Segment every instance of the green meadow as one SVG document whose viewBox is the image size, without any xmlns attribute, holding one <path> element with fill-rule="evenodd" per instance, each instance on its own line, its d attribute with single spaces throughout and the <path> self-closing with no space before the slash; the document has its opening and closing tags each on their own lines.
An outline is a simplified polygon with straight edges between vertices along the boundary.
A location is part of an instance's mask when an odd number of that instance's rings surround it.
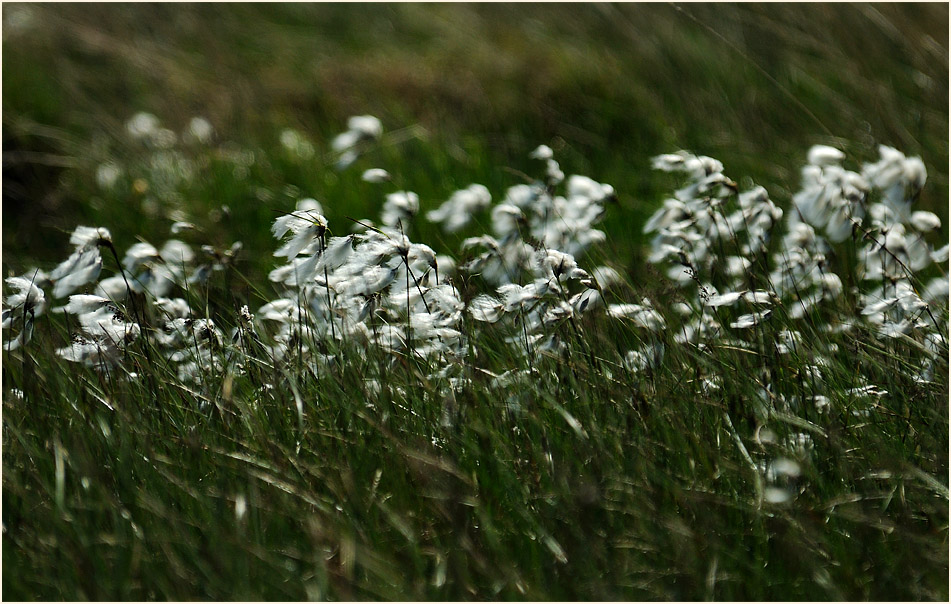
<svg viewBox="0 0 951 604">
<path fill-rule="evenodd" d="M 3 4 L 2 595 L 11 600 L 948 600 L 948 6 L 943 4 Z"/>
</svg>

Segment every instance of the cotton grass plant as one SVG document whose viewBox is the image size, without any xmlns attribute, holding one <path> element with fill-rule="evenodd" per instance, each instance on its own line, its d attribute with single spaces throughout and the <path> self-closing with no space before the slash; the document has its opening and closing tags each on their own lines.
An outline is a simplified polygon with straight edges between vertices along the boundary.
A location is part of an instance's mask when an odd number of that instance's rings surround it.
<svg viewBox="0 0 951 604">
<path fill-rule="evenodd" d="M 476 182 L 433 200 L 401 187 L 399 167 L 370 163 L 388 135 L 374 116 L 353 117 L 324 158 L 339 171 L 355 171 L 380 194 L 379 217 L 327 218 L 336 201 L 311 190 L 272 211 L 273 263 L 265 281 L 253 284 L 238 270 L 242 242 L 207 244 L 176 190 L 195 173 L 184 145 L 213 146 L 214 130 L 206 120 L 193 120 L 181 138 L 145 113 L 127 123 L 128 136 L 148 148 L 146 186 L 175 219 L 163 244 L 140 240 L 119 253 L 107 225 L 75 228 L 72 254 L 48 273 L 38 268 L 8 279 L 3 311 L 5 404 L 21 419 L 6 423 L 5 504 L 18 525 L 4 527 L 16 556 L 4 569 L 21 577 L 4 585 L 18 597 L 158 598 L 617 599 L 940 598 L 947 596 L 948 248 L 934 239 L 942 219 L 914 207 L 928 174 L 922 160 L 881 145 L 879 160 L 858 165 L 837 148 L 819 145 L 806 151 L 800 189 L 788 199 L 773 199 L 764 187 L 738 185 L 718 160 L 683 151 L 656 156 L 652 165 L 678 181 L 644 226 L 655 283 L 631 282 L 602 249 L 608 237 L 598 225 L 617 210 L 613 186 L 566 172 L 547 144 L 528 152 L 538 170 L 498 192 Z M 305 162 L 315 149 L 300 133 L 284 131 L 279 142 Z M 117 159 L 96 170 L 100 187 L 111 187 L 124 173 Z M 416 235 L 435 224 L 445 235 L 430 247 Z M 59 559 L 73 561 L 62 574 L 54 571 Z M 242 150 L 228 149 L 238 171 Z"/>
</svg>

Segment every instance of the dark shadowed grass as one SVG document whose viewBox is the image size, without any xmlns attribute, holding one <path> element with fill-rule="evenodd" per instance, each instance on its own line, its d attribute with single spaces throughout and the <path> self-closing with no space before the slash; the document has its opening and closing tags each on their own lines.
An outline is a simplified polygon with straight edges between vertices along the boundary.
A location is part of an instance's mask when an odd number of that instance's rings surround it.
<svg viewBox="0 0 951 604">
<path fill-rule="evenodd" d="M 456 394 L 429 379 L 414 359 L 356 347 L 332 350 L 339 362 L 319 375 L 251 360 L 246 371 L 207 372 L 203 386 L 181 384 L 169 363 L 148 360 L 141 339 L 115 374 L 64 365 L 53 353 L 70 335 L 63 318 L 47 315 L 28 349 L 3 355 L 3 589 L 7 599 L 438 599 L 579 600 L 706 599 L 780 600 L 948 599 L 948 355 L 938 359 L 933 385 L 914 382 L 910 344 L 820 333 L 821 315 L 802 325 L 804 345 L 782 360 L 726 345 L 707 355 L 603 317 L 562 326 L 568 351 L 527 362 L 490 333 L 471 333 L 479 362 L 465 368 L 474 386 Z M 237 267 L 214 277 L 206 300 L 226 334 L 240 304 L 256 308 L 274 296 L 263 276 L 276 265 L 269 225 L 303 196 L 319 198 L 335 234 L 350 232 L 351 219 L 377 215 L 384 193 L 358 178 L 365 167 L 385 167 L 430 210 L 457 189 L 479 181 L 497 195 L 535 169 L 526 154 L 540 142 L 553 146 L 564 169 L 614 185 L 620 202 L 608 208 L 607 243 L 590 261 L 625 268 L 629 281 L 617 302 L 650 297 L 660 309 L 675 296 L 643 262 L 641 226 L 671 188 L 671 179 L 648 170 L 650 156 L 684 147 L 722 159 L 731 175 L 751 177 L 785 207 L 810 144 L 843 145 L 853 166 L 875 157 L 880 142 L 923 157 L 930 175 L 919 205 L 940 215 L 947 237 L 948 13 L 946 5 L 233 5 L 5 5 L 3 9 L 4 147 L 3 260 L 6 276 L 65 259 L 69 233 L 77 223 L 109 227 L 120 251 L 140 237 L 157 244 L 167 238 L 171 210 L 179 210 L 202 230 L 182 237 L 195 245 L 245 243 Z M 193 115 L 207 116 L 218 132 L 211 148 L 189 151 L 198 175 L 165 199 L 134 184 L 150 173 L 150 153 L 124 136 L 124 122 L 143 109 L 179 132 Z M 382 145 L 345 172 L 333 171 L 328 142 L 353 114 L 378 114 L 388 131 Z M 789 451 L 783 440 L 803 433 L 812 439 L 790 505 L 764 502 L 760 465 Z M 821 393 L 831 400 L 826 411 L 804 404 L 794 413 L 761 415 L 763 366 L 775 393 L 804 400 Z M 657 337 L 666 345 L 664 363 L 636 373 L 621 366 L 623 353 Z M 279 132 L 288 126 L 305 133 L 317 149 L 305 162 L 280 147 Z M 97 165 L 118 158 L 128 170 L 114 191 L 96 186 Z M 454 253 L 458 243 L 420 219 L 412 238 Z M 809 381 L 806 368 L 830 342 L 838 345 L 824 384 Z M 889 394 L 871 399 L 848 394 L 860 374 Z M 759 328 L 764 342 L 790 323 L 779 311 Z M 720 390 L 704 392 L 697 384 L 721 375 Z M 529 368 L 532 376 L 507 382 L 496 377 Z"/>
<path fill-rule="evenodd" d="M 796 432 L 813 437 L 793 505 L 764 504 L 752 462 L 783 450 L 760 435 L 750 352 L 727 349 L 689 359 L 668 341 L 669 358 L 658 370 L 639 374 L 621 370 L 610 349 L 630 347 L 643 336 L 628 330 L 609 332 L 594 322 L 584 325 L 596 354 L 575 343 L 563 357 L 539 357 L 531 382 L 494 387 L 487 373 L 525 366 L 488 342 L 479 342 L 488 357 L 473 378 L 475 387 L 455 396 L 436 396 L 407 358 L 393 360 L 341 349 L 337 370 L 322 374 L 269 376 L 265 366 L 239 377 L 224 371 L 195 393 L 133 351 L 137 380 L 49 368 L 49 351 L 6 357 L 4 381 L 25 392 L 26 401 L 5 394 L 4 499 L 5 596 L 13 598 L 170 599 L 465 599 L 476 597 L 515 599 L 942 599 L 946 589 L 947 549 L 947 388 L 933 390 L 904 377 L 898 352 L 842 341 L 841 371 L 824 392 L 833 400 L 827 414 L 804 408 L 786 421 L 769 421 L 777 442 Z M 857 363 L 882 389 L 901 394 L 874 404 L 847 396 Z M 774 389 L 809 394 L 795 361 L 775 368 Z M 699 398 L 693 380 L 715 374 L 724 376 L 721 391 Z M 695 367 L 695 376 L 670 373 L 679 364 Z M 262 390 L 256 380 L 269 379 L 275 387 Z M 199 413 L 195 398 L 212 406 Z"/>
</svg>

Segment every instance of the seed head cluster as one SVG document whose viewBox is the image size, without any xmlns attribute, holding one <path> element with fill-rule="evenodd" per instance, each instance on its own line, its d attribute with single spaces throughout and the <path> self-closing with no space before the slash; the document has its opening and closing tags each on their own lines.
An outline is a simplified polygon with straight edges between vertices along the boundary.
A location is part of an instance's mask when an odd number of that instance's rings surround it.
<svg viewBox="0 0 951 604">
<path fill-rule="evenodd" d="M 673 292 L 662 300 L 642 293 L 613 267 L 588 263 L 608 237 L 599 226 L 618 196 L 613 187 L 581 175 L 565 176 L 551 148 L 542 144 L 528 155 L 539 164 L 538 177 L 512 186 L 495 197 L 484 184 L 471 184 L 434 203 L 409 190 L 394 190 L 384 195 L 378 224 L 367 220 L 331 224 L 324 213 L 334 202 L 305 197 L 283 210 L 270 225 L 276 246 L 267 300 L 227 312 L 196 304 L 213 275 L 230 270 L 243 245 L 193 247 L 173 237 L 158 247 L 142 240 L 127 248 L 120 263 L 108 229 L 79 226 L 71 235 L 72 254 L 48 274 L 38 269 L 8 279 L 3 311 L 4 349 L 11 352 L 28 345 L 34 324 L 52 298 L 70 321 L 70 342 L 55 351 L 64 360 L 109 373 L 147 358 L 173 368 L 180 382 L 202 386 L 221 374 L 256 375 L 261 389 L 276 388 L 276 377 L 292 371 L 320 377 L 363 354 L 380 362 L 365 378 L 378 390 L 389 372 L 411 365 L 420 382 L 447 396 L 467 389 L 477 372 L 501 386 L 529 379 L 539 355 L 558 358 L 580 350 L 605 372 L 691 372 L 691 367 L 674 367 L 692 354 L 713 355 L 725 347 L 759 358 L 795 358 L 804 342 L 822 336 L 870 334 L 881 341 L 911 343 L 922 353 L 913 361 L 919 383 L 933 382 L 938 361 L 947 359 L 948 247 L 931 243 L 942 222 L 934 213 L 914 209 L 928 176 L 923 161 L 882 145 L 879 160 L 852 171 L 842 150 L 819 144 L 808 151 L 799 186 L 784 211 L 760 185 L 741 189 L 717 160 L 683 151 L 656 156 L 651 164 L 680 182 L 642 227 L 650 241 L 647 260 L 664 283 L 640 284 Z M 824 414 L 834 400 L 821 388 L 838 347 L 830 336 L 828 347 L 816 340 L 797 376 L 814 384 L 808 396 L 780 391 L 766 362 L 748 377 L 758 385 L 757 413 L 792 412 L 807 404 Z M 807 434 L 792 435 L 787 454 L 760 465 L 767 501 L 785 502 L 798 486 L 811 443 Z M 381 123 L 373 116 L 357 116 L 331 144 L 338 169 L 346 169 L 384 137 Z M 158 155 L 174 153 L 175 137 L 148 114 L 138 114 L 127 123 L 129 136 L 146 142 Z M 422 218 L 451 235 L 463 232 L 453 257 L 412 239 Z M 636 335 L 611 359 L 609 350 L 591 350 L 591 328 L 614 325 Z M 507 349 L 507 359 L 520 359 L 521 366 L 494 374 L 481 347 L 487 340 Z M 699 394 L 714 397 L 724 376 L 692 368 Z M 207 121 L 193 121 L 183 139 L 209 145 L 215 133 Z M 872 400 L 885 392 L 858 374 L 849 397 Z M 363 180 L 385 188 L 394 180 L 386 169 L 364 169 Z M 113 186 L 122 171 L 112 163 L 96 173 L 101 186 Z M 116 273 L 101 279 L 104 248 L 115 253 Z M 195 234 L 199 229 L 180 215 L 169 234 Z M 303 143 L 285 132 L 281 144 L 299 150 Z M 489 225 L 478 235 L 473 225 Z M 671 354 L 673 346 L 691 354 Z"/>
</svg>

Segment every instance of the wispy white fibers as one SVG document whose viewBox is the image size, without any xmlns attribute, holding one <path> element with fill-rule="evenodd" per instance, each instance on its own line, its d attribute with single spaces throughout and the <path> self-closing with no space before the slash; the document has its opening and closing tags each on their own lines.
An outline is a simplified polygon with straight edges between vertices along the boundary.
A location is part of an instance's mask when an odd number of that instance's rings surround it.
<svg viewBox="0 0 951 604">
<path fill-rule="evenodd" d="M 342 170 L 348 167 L 359 157 L 361 145 L 369 141 L 377 140 L 382 136 L 383 128 L 379 119 L 371 115 L 351 116 L 348 121 L 348 129 L 334 138 L 331 144 L 332 149 L 338 154 L 337 168 Z"/>
<path fill-rule="evenodd" d="M 57 298 L 64 297 L 80 287 L 97 279 L 102 267 L 102 261 L 99 251 L 99 246 L 102 242 L 111 244 L 111 235 L 107 229 L 79 226 L 71 234 L 70 243 L 74 246 L 74 250 L 70 257 L 55 268 L 49 275 L 49 279 L 54 283 L 53 296 Z"/>
<path fill-rule="evenodd" d="M 399 192 L 388 194 L 382 210 L 381 220 L 384 225 L 406 231 L 409 226 L 411 221 L 419 211 L 419 198 L 416 193 L 407 191 L 399 191 Z"/>
<path fill-rule="evenodd" d="M 427 220 L 441 224 L 442 228 L 448 233 L 453 233 L 467 226 L 471 221 L 473 214 L 487 208 L 491 203 L 491 195 L 485 186 L 478 184 L 474 184 L 452 194 L 449 199 L 438 208 L 426 213 Z"/>
<path fill-rule="evenodd" d="M 112 367 L 120 361 L 126 347 L 140 335 L 140 327 L 135 323 L 126 320 L 120 311 L 109 300 L 95 296 L 78 295 L 71 297 L 65 308 L 66 312 L 75 315 L 81 329 L 81 334 L 76 334 L 70 346 L 58 349 L 56 354 L 67 360 L 97 367 Z"/>
<path fill-rule="evenodd" d="M 272 226 L 272 232 L 276 238 L 281 238 L 288 232 L 292 233 L 292 238 L 274 252 L 274 256 L 283 256 L 292 261 L 303 249 L 312 244 L 325 232 L 327 224 L 326 219 L 316 210 L 299 210 L 277 218 Z"/>
<path fill-rule="evenodd" d="M 361 177 L 363 181 L 375 184 L 391 181 L 392 177 L 386 170 L 380 168 L 372 168 L 364 171 Z"/>
<path fill-rule="evenodd" d="M 35 318 L 43 314 L 47 303 L 43 289 L 37 283 L 46 283 L 46 276 L 38 268 L 25 275 L 18 277 L 8 277 L 4 282 L 15 292 L 5 296 L 3 301 L 4 305 L 2 312 L 2 329 L 20 328 L 16 337 L 12 339 L 8 336 L 4 337 L 4 349 L 10 351 L 15 350 L 29 342 L 32 336 Z"/>
</svg>

